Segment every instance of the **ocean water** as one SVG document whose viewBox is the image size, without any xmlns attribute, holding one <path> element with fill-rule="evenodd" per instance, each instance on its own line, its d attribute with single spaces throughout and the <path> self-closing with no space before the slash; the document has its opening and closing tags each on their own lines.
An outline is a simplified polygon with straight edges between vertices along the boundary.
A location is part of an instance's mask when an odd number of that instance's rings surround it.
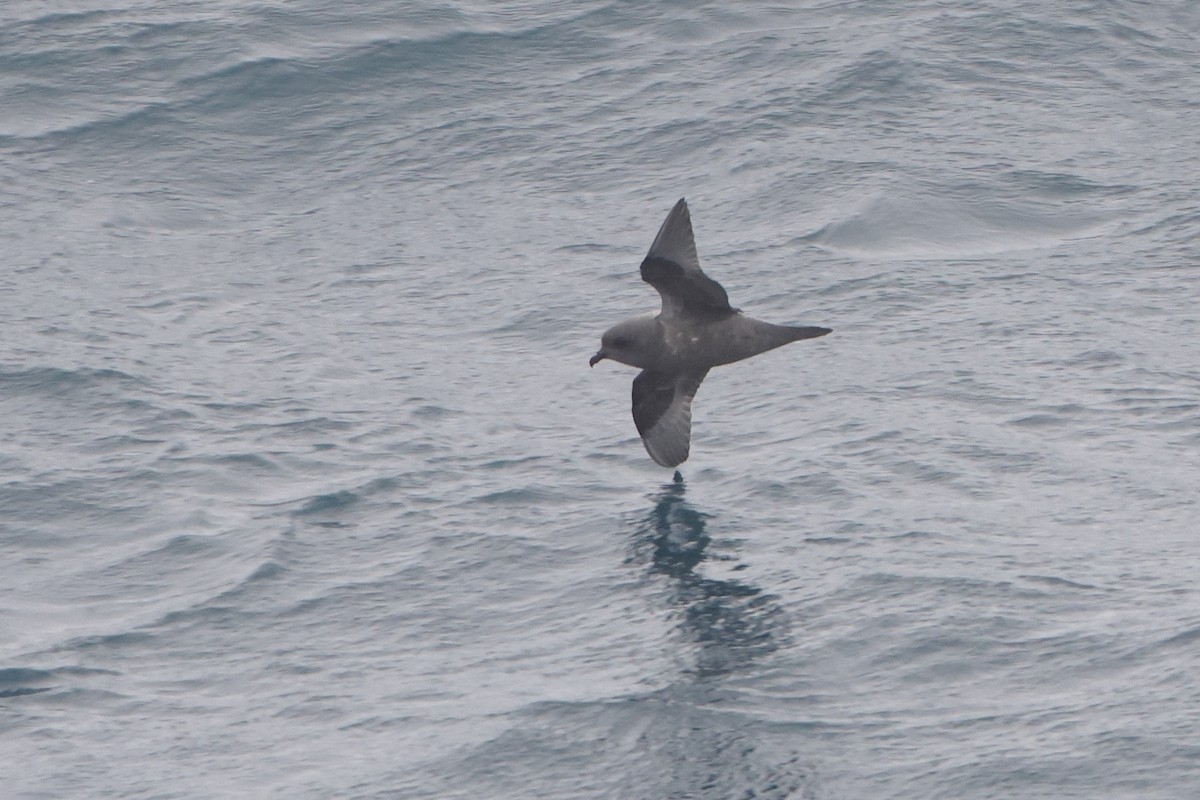
<svg viewBox="0 0 1200 800">
<path fill-rule="evenodd" d="M 806 798 L 1194 798 L 1200 790 L 1200 85 L 1200 7 L 1190 2 L 509 3 L 9 1 L 0 10 L 0 754 L 4 798 Z M 696 399 L 692 457 L 675 476 L 646 457 L 627 411 L 632 369 L 586 363 L 608 325 L 658 305 L 636 268 L 667 210 L 688 197 L 703 266 L 747 313 L 779 323 L 828 325 L 833 334 L 713 371 Z"/>
</svg>

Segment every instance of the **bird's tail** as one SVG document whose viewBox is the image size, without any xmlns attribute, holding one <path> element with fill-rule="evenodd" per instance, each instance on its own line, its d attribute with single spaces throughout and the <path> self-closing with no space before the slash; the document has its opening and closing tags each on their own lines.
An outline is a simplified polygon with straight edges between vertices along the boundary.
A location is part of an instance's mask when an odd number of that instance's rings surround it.
<svg viewBox="0 0 1200 800">
<path fill-rule="evenodd" d="M 739 314 L 720 323 L 719 335 L 722 342 L 714 349 L 716 357 L 715 364 L 725 364 L 735 362 L 799 340 L 818 337 L 829 333 L 830 329 L 816 326 L 798 327 L 779 325 L 747 317 Z"/>
<path fill-rule="evenodd" d="M 818 326 L 781 326 L 786 328 L 790 336 L 788 342 L 820 337 L 830 333 L 832 329 Z"/>
</svg>

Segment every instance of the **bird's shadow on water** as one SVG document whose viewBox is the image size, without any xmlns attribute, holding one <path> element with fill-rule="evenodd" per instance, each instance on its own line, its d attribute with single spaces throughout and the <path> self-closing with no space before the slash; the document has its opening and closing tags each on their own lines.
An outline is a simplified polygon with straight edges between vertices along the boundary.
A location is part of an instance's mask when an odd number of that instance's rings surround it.
<svg viewBox="0 0 1200 800">
<path fill-rule="evenodd" d="M 655 496 L 650 513 L 637 524 L 634 535 L 632 562 L 648 562 L 650 574 L 668 580 L 667 598 L 680 615 L 679 629 L 684 639 L 696 645 L 696 662 L 692 672 L 696 680 L 709 682 L 745 670 L 779 648 L 788 631 L 787 619 L 773 596 L 743 579 L 708 577 L 699 571 L 706 562 L 721 562 L 722 571 L 737 571 L 745 566 L 737 563 L 732 543 L 724 539 L 715 544 L 707 529 L 714 516 L 695 509 L 686 498 L 686 484 L 678 471 L 672 482 L 665 484 Z"/>
<path fill-rule="evenodd" d="M 614 697 L 541 702 L 516 712 L 513 726 L 497 737 L 437 764 L 437 778 L 448 787 L 437 796 L 510 798 L 580 796 L 579 786 L 605 790 L 604 797 L 793 800 L 819 797 L 820 783 L 814 767 L 802 752 L 804 727 L 764 719 L 754 708 L 762 693 L 742 693 L 733 681 L 739 676 L 752 681 L 755 668 L 783 646 L 789 637 L 788 616 L 777 599 L 741 576 L 750 574 L 738 560 L 737 541 L 726 534 L 728 523 L 691 505 L 681 476 L 653 493 L 651 508 L 626 518 L 631 539 L 627 568 L 640 571 L 654 601 L 665 605 L 677 625 L 671 635 L 687 666 L 665 683 L 660 672 L 634 684 L 639 690 Z M 662 662 L 649 658 L 656 671 Z"/>
</svg>

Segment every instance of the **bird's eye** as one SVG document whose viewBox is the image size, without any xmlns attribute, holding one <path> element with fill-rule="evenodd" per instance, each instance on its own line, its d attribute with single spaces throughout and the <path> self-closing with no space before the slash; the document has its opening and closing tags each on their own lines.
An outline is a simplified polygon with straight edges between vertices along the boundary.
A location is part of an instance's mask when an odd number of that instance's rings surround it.
<svg viewBox="0 0 1200 800">
<path fill-rule="evenodd" d="M 618 337 L 613 340 L 613 345 L 615 348 L 622 349 L 626 348 L 630 343 L 629 339 L 625 337 Z"/>
</svg>

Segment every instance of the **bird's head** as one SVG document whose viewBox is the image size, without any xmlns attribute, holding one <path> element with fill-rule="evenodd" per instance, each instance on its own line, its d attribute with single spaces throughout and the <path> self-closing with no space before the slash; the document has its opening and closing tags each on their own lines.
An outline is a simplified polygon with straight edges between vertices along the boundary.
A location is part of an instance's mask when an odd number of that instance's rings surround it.
<svg viewBox="0 0 1200 800">
<path fill-rule="evenodd" d="M 606 358 L 631 366 L 648 369 L 656 351 L 655 344 L 658 338 L 657 321 L 652 317 L 641 317 L 624 321 L 614 326 L 603 334 L 600 350 L 588 360 L 591 366 Z"/>
</svg>

